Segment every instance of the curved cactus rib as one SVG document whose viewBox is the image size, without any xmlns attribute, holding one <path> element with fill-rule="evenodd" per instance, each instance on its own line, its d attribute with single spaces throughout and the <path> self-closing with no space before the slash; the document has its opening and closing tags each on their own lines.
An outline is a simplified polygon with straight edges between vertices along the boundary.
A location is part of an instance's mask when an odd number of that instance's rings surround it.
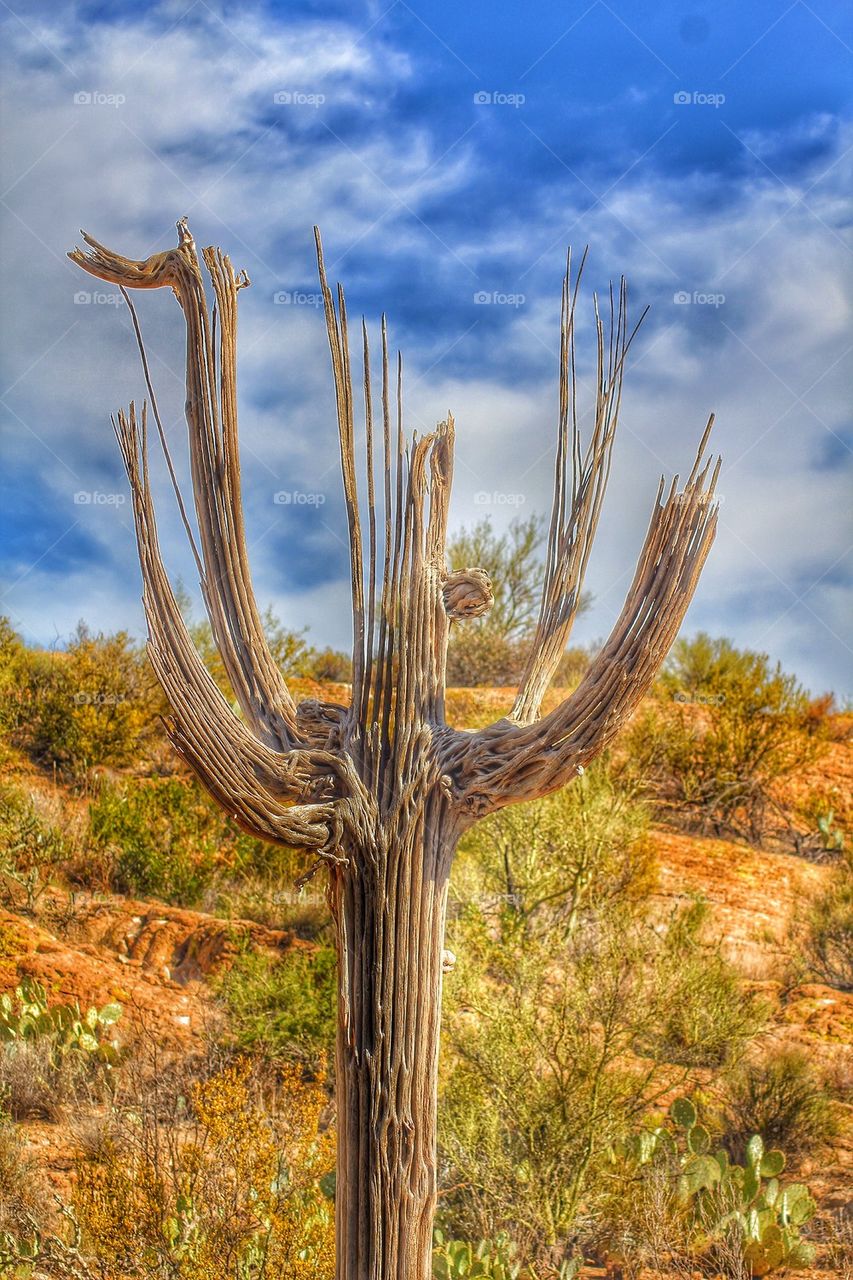
<svg viewBox="0 0 853 1280">
<path fill-rule="evenodd" d="M 202 589 L 214 636 L 239 705 L 255 733 L 270 747 L 284 750 L 298 742 L 295 705 L 268 647 L 251 582 L 241 496 L 236 403 L 236 358 L 237 292 L 250 283 L 245 273 L 235 274 L 229 258 L 213 247 L 202 251 L 215 296 L 215 307 L 209 316 L 197 251 L 185 218 L 178 222 L 179 246 L 141 261 L 124 258 L 83 233 L 89 251 L 74 249 L 68 257 L 91 274 L 127 289 L 172 287 L 182 308 L 187 328 L 186 367 L 186 406 L 193 488 L 204 563 Z"/>
<path fill-rule="evenodd" d="M 508 718 L 473 734 L 454 734 L 447 751 L 446 768 L 460 801 L 474 817 L 513 802 L 536 798 L 563 786 L 614 739 L 651 685 L 679 629 L 715 535 L 718 508 L 713 499 L 720 463 L 719 458 L 709 479 L 710 459 L 699 471 L 714 418 L 706 427 L 692 472 L 683 490 L 678 491 L 676 477 L 664 502 L 662 479 L 643 548 L 622 612 L 608 640 L 588 670 L 577 690 L 539 723 L 519 727 Z"/>
<path fill-rule="evenodd" d="M 277 843 L 327 850 L 336 845 L 339 825 L 340 765 L 329 752 L 296 750 L 279 754 L 260 742 L 235 715 L 201 659 L 191 639 L 162 561 L 148 471 L 146 406 L 138 423 L 134 404 L 127 413 L 120 411 L 114 424 L 131 489 L 138 548 L 143 578 L 143 601 L 149 628 L 149 656 L 174 714 L 166 723 L 169 737 L 208 790 L 242 827 L 255 836 Z M 294 802 L 319 796 L 315 804 Z"/>
</svg>

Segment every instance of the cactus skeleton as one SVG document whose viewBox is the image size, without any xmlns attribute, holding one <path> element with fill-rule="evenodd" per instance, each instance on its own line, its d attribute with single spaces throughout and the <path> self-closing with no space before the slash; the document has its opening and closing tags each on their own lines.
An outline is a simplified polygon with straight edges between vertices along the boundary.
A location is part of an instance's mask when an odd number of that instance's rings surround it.
<svg viewBox="0 0 853 1280">
<path fill-rule="evenodd" d="M 177 247 L 136 262 L 84 235 L 87 247 L 69 255 L 78 266 L 121 289 L 132 312 L 154 418 L 198 568 L 213 634 L 241 711 L 238 718 L 212 679 L 192 642 L 161 557 L 148 464 L 148 406 L 119 411 L 114 424 L 130 483 L 152 663 L 171 705 L 170 739 L 204 785 L 242 828 L 267 841 L 307 849 L 326 873 L 339 962 L 337 1057 L 338 1174 L 336 1203 L 338 1280 L 428 1280 L 436 1190 L 436 1082 L 447 881 L 458 838 L 475 821 L 507 804 L 537 798 L 569 783 L 613 739 L 651 684 L 680 626 L 714 537 L 717 517 L 714 491 L 720 464 L 703 460 L 712 418 L 685 486 L 661 481 L 633 580 L 613 632 L 574 693 L 544 717 L 540 708 L 572 628 L 610 471 L 626 358 L 631 342 L 625 281 L 609 298 L 609 324 L 594 307 L 598 365 L 590 437 L 583 444 L 578 424 L 575 371 L 575 314 L 580 278 L 569 260 L 563 283 L 555 481 L 540 611 L 512 713 L 476 733 L 453 728 L 445 721 L 445 665 L 449 627 L 488 610 L 493 592 L 483 569 L 448 566 L 445 558 L 455 427 L 450 415 L 430 434 L 408 438 L 403 425 L 401 359 L 392 368 L 384 316 L 379 339 L 380 392 L 375 402 L 367 327 L 361 326 L 366 473 L 359 482 L 348 316 L 343 292 L 327 282 L 319 233 L 316 244 L 334 381 L 350 555 L 353 641 L 351 705 L 294 700 L 268 649 L 250 577 L 240 490 L 236 384 L 237 298 L 249 279 L 216 247 L 199 251 L 183 218 Z M 129 290 L 172 288 L 186 322 L 186 412 L 198 539 L 178 489 Z M 205 298 L 202 261 L 214 292 L 212 309 Z"/>
</svg>

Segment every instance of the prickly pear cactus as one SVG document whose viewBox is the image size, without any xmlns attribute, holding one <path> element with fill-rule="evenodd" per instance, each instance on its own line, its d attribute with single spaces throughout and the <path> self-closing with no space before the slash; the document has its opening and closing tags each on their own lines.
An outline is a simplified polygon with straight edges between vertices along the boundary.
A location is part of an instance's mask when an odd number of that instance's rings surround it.
<svg viewBox="0 0 853 1280">
<path fill-rule="evenodd" d="M 482 1240 L 477 1245 L 458 1240 L 447 1240 L 439 1229 L 434 1234 L 433 1274 L 436 1280 L 518 1280 L 522 1266 L 515 1259 L 517 1250 L 503 1232 L 492 1241 Z"/>
<path fill-rule="evenodd" d="M 49 1005 L 45 987 L 34 979 L 26 976 L 15 990 L 14 999 L 5 992 L 0 998 L 0 1042 L 12 1045 L 17 1042 L 45 1037 L 50 1043 L 54 1056 L 58 1058 L 72 1052 L 90 1054 L 108 1065 L 114 1065 L 119 1057 L 117 1041 L 107 1039 L 107 1032 L 122 1016 L 122 1006 L 114 1002 L 101 1008 L 91 1007 L 83 1014 L 78 1003 Z"/>
<path fill-rule="evenodd" d="M 784 1153 L 775 1149 L 766 1150 L 759 1134 L 752 1137 L 747 1146 L 744 1166 L 732 1163 L 726 1149 L 713 1150 L 709 1131 L 700 1124 L 695 1104 L 688 1098 L 676 1098 L 669 1110 L 669 1122 L 635 1135 L 615 1151 L 616 1158 L 625 1158 L 640 1166 L 662 1154 L 674 1158 L 679 1171 L 676 1194 L 684 1210 L 701 1229 L 699 1235 L 711 1249 L 715 1240 L 737 1238 L 741 1243 L 744 1261 L 754 1277 L 764 1276 L 780 1267 L 806 1267 L 815 1261 L 815 1248 L 800 1236 L 800 1228 L 812 1218 L 817 1208 L 806 1186 L 796 1183 L 782 1184 L 779 1179 L 786 1165 Z"/>
</svg>

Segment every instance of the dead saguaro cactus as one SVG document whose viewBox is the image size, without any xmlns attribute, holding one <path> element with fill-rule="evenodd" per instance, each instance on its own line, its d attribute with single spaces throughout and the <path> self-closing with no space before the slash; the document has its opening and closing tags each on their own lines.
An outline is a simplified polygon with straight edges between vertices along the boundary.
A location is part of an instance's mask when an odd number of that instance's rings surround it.
<svg viewBox="0 0 853 1280">
<path fill-rule="evenodd" d="M 540 705 L 569 637 L 607 484 L 630 334 L 624 280 L 603 320 L 595 304 L 598 366 L 592 429 L 584 445 L 578 425 L 574 350 L 578 283 L 569 264 L 563 283 L 559 405 L 554 492 L 539 619 L 512 714 L 475 733 L 445 723 L 445 661 L 449 627 L 488 609 L 492 588 L 483 569 L 445 564 L 455 425 L 451 416 L 427 436 L 407 438 L 403 425 L 400 358 L 391 370 L 384 317 L 380 343 L 381 390 L 375 407 L 366 327 L 362 324 L 365 471 L 359 492 L 353 383 L 345 295 L 327 284 L 319 235 L 317 249 L 334 378 L 350 552 L 354 643 L 351 704 L 295 703 L 268 649 L 251 583 L 241 502 L 237 431 L 236 358 L 237 294 L 249 282 L 216 247 L 201 251 L 215 298 L 209 309 L 196 245 L 183 218 L 177 247 L 137 262 L 90 239 L 70 257 L 88 272 L 121 288 L 131 309 L 155 422 L 174 478 L 129 289 L 171 287 L 186 321 L 186 410 L 198 539 L 178 493 L 214 635 L 243 716 L 234 714 L 192 645 L 161 558 L 148 468 L 146 407 L 119 412 L 114 424 L 130 481 L 152 662 L 171 705 L 170 739 L 210 793 L 243 828 L 264 840 L 309 849 L 326 872 L 339 961 L 337 1056 L 338 1172 L 336 1206 L 338 1280 L 428 1280 L 436 1189 L 436 1088 L 446 897 L 451 861 L 460 835 L 478 819 L 510 803 L 534 799 L 567 784 L 614 738 L 654 679 L 684 616 L 715 534 L 714 488 L 719 468 L 702 461 L 711 421 L 686 484 L 659 488 L 633 580 L 613 632 L 574 693 L 544 717 Z"/>
</svg>

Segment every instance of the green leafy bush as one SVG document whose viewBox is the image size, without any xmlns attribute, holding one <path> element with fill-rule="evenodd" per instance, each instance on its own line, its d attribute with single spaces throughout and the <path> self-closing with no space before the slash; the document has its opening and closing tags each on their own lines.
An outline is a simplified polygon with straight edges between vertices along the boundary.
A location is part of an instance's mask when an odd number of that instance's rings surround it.
<svg viewBox="0 0 853 1280">
<path fill-rule="evenodd" d="M 292 927 L 306 936 L 315 936 L 327 918 L 326 906 L 307 893 L 303 898 L 286 889 L 308 866 L 308 856 L 303 852 L 271 846 L 242 832 L 192 778 L 176 776 L 99 782 L 89 806 L 87 855 L 69 865 L 68 875 L 91 888 L 104 888 L 141 897 L 156 897 L 174 904 L 203 908 L 228 917 L 252 918 L 271 927 Z"/>
<path fill-rule="evenodd" d="M 515 928 L 529 932 L 549 930 L 571 935 L 586 916 L 616 903 L 640 900 L 654 886 L 654 863 L 651 845 L 647 839 L 648 813 L 632 793 L 615 784 L 606 761 L 597 761 L 573 785 L 542 800 L 505 809 L 476 826 L 462 841 L 454 883 L 454 896 L 464 902 L 477 898 L 498 915 L 505 935 Z"/>
<path fill-rule="evenodd" d="M 544 523 L 538 518 L 514 519 L 502 535 L 494 531 L 490 518 L 485 517 L 469 528 L 462 529 L 448 542 L 447 561 L 455 569 L 478 566 L 490 576 L 494 597 L 492 605 L 485 616 L 450 628 L 447 661 L 447 678 L 450 685 L 460 688 L 476 686 L 505 686 L 517 683 L 525 666 L 540 601 Z M 588 656 L 581 648 L 568 650 L 554 680 L 560 685 L 576 683 L 588 664 Z M 587 599 L 582 595 L 579 612 L 587 608 Z"/>
<path fill-rule="evenodd" d="M 660 1059 L 690 1068 L 721 1068 L 738 1061 L 750 1041 L 762 1030 L 767 1018 L 767 1009 L 761 1001 L 745 992 L 738 973 L 723 955 L 719 943 L 708 943 L 704 936 L 708 918 L 708 904 L 698 900 L 674 913 L 660 937 L 658 961 L 659 982 L 667 997 L 661 1019 L 652 1029 L 648 1039 L 637 1041 L 640 1051 L 651 1051 Z"/>
<path fill-rule="evenodd" d="M 212 881 L 217 866 L 222 862 L 221 844 L 225 834 L 226 818 L 195 783 L 178 777 L 102 783 L 89 807 L 89 839 L 94 850 L 107 860 L 110 881 L 115 891 L 189 905 L 196 904 Z"/>
<path fill-rule="evenodd" d="M 491 818 L 463 840 L 453 877 L 448 943 L 458 963 L 446 984 L 439 1138 L 444 1182 L 450 1189 L 442 1196 L 441 1225 L 454 1239 L 494 1239 L 502 1230 L 541 1267 L 571 1257 L 571 1238 L 594 1213 L 600 1188 L 599 1175 L 609 1147 L 652 1103 L 675 1062 L 686 1077 L 735 1063 L 766 1018 L 762 1005 L 747 993 L 716 945 L 704 938 L 707 908 L 697 901 L 662 919 L 648 908 L 654 881 L 645 807 L 603 761 L 560 794 Z"/>
<path fill-rule="evenodd" d="M 299 662 L 298 675 L 323 682 L 340 683 L 349 683 L 352 679 L 352 665 L 351 658 L 341 651 L 328 647 L 321 649 L 309 647 Z"/>
<path fill-rule="evenodd" d="M 0 732 L 8 734 L 20 728 L 24 717 L 25 702 L 22 692 L 26 687 L 28 676 L 28 651 L 6 616 L 0 616 Z"/>
<path fill-rule="evenodd" d="M 770 815 L 779 811 L 772 789 L 783 778 L 813 762 L 822 750 L 821 731 L 815 731 L 808 696 L 794 677 L 771 665 L 767 655 L 735 649 L 727 639 L 713 640 L 701 633 L 696 639 L 678 640 L 659 680 L 659 704 L 635 721 L 626 745 L 638 771 L 647 777 L 657 799 L 699 828 L 718 834 L 732 833 L 757 842 L 767 828 Z"/>
<path fill-rule="evenodd" d="M 711 999 L 712 1013 L 689 1026 L 673 1022 L 678 1005 L 693 1007 L 710 996 L 694 922 L 686 933 L 679 918 L 657 927 L 622 910 L 588 915 L 583 928 L 567 938 L 562 929 L 535 933 L 501 932 L 500 920 L 474 904 L 452 924 L 449 940 L 458 962 L 445 990 L 444 1061 L 438 1135 L 447 1190 L 442 1201 L 443 1222 L 463 1239 L 492 1238 L 503 1229 L 533 1258 L 552 1256 L 554 1248 L 567 1248 L 581 1220 L 593 1212 L 608 1148 L 655 1100 L 665 1078 L 672 1079 L 671 1056 L 676 1044 L 688 1062 L 683 1078 L 696 1066 L 727 1060 L 757 1027 L 756 1010 L 727 971 L 722 993 Z M 713 1007 L 725 1014 L 721 1026 L 716 1024 Z M 695 956 L 684 957 L 685 935 Z"/>
<path fill-rule="evenodd" d="M 299 876 L 307 871 L 309 855 L 300 851 L 263 846 L 264 864 L 258 868 L 256 859 L 236 867 L 233 872 L 224 872 L 204 898 L 204 909 L 227 919 L 250 919 L 270 928 L 291 930 L 298 938 L 309 941 L 317 939 L 329 924 L 329 911 L 325 895 L 313 886 L 298 890 L 292 888 Z"/>
<path fill-rule="evenodd" d="M 147 745 L 158 736 L 158 717 L 164 704 L 144 653 L 125 632 L 94 635 L 81 623 L 66 650 L 51 652 L 24 649 L 6 632 L 0 640 L 2 719 L 15 740 L 41 764 L 56 767 L 72 778 L 80 778 L 93 766 L 122 766 L 138 762 Z"/>
<path fill-rule="evenodd" d="M 259 1050 L 272 1057 L 299 1060 L 314 1069 L 324 1060 L 330 1060 L 334 1050 L 335 1025 L 336 957 L 332 947 L 322 945 L 315 948 L 294 950 L 276 958 L 265 952 L 250 950 L 244 952 L 218 982 L 217 989 L 228 1014 L 230 1030 L 237 1044 L 244 1049 Z"/>
</svg>

